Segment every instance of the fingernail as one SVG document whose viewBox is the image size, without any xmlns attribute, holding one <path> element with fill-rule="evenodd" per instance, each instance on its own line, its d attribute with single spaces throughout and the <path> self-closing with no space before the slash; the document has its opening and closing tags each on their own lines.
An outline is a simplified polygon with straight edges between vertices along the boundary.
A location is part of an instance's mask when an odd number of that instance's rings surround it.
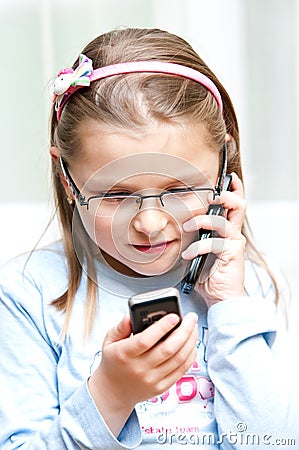
<svg viewBox="0 0 299 450">
<path fill-rule="evenodd" d="M 193 229 L 193 221 L 191 220 L 190 222 L 190 220 L 186 222 L 183 225 L 184 232 L 185 231 L 192 231 Z"/>
<path fill-rule="evenodd" d="M 190 255 L 188 249 L 187 249 L 183 251 L 181 255 L 183 259 L 189 259 L 190 257 Z"/>
<path fill-rule="evenodd" d="M 176 325 L 179 321 L 180 319 L 178 315 L 176 314 L 171 313 L 169 314 L 168 315 L 168 319 L 171 324 L 172 325 Z"/>
<path fill-rule="evenodd" d="M 198 315 L 196 313 L 192 313 L 193 317 L 193 320 L 195 324 L 198 322 Z"/>
</svg>

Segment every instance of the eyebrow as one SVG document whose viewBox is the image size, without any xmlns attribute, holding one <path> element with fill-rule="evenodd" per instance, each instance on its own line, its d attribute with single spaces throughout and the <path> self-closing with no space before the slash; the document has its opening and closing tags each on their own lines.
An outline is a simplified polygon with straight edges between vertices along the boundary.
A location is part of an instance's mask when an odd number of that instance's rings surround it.
<svg viewBox="0 0 299 450">
<path fill-rule="evenodd" d="M 96 175 L 92 176 L 84 185 L 90 189 L 97 190 L 106 191 L 112 189 L 121 189 L 125 188 L 133 190 L 137 190 L 140 189 L 134 180 L 135 177 L 142 176 L 157 176 L 165 179 L 161 181 L 161 185 L 166 183 L 173 184 L 182 184 L 186 186 L 205 185 L 210 185 L 211 183 L 206 175 L 198 170 L 198 173 L 184 173 L 184 176 L 172 176 L 168 174 L 155 173 L 151 172 L 142 172 L 130 175 L 123 180 L 119 180 L 120 177 L 108 176 L 99 175 L 99 180 Z M 152 186 L 148 186 L 149 188 Z"/>
</svg>

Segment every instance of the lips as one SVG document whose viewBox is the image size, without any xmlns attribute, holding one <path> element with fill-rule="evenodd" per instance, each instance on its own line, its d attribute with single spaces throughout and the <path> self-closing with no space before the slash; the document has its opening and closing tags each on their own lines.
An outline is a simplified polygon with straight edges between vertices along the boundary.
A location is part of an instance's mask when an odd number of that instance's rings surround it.
<svg viewBox="0 0 299 450">
<path fill-rule="evenodd" d="M 171 245 L 173 241 L 166 241 L 168 242 L 163 242 L 155 244 L 133 244 L 133 247 L 137 250 L 143 253 L 147 253 L 149 254 L 156 253 L 160 253 L 164 251 L 171 246 Z"/>
</svg>

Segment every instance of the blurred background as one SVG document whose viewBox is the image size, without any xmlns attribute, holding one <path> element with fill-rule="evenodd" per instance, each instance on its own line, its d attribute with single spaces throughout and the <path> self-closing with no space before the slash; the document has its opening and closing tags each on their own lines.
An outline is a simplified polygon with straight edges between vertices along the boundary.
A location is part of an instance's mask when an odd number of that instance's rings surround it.
<svg viewBox="0 0 299 450">
<path fill-rule="evenodd" d="M 293 311 L 298 312 L 299 265 L 298 261 L 299 243 L 299 180 L 298 123 L 299 98 L 298 89 L 299 69 L 299 6 L 296 0 L 109 0 L 0 0 L 0 39 L 2 43 L 2 59 L 0 75 L 1 95 L 0 126 L 1 148 L 0 205 L 0 265 L 12 257 L 34 247 L 46 226 L 53 211 L 49 172 L 48 139 L 48 115 L 52 97 L 51 82 L 60 69 L 71 65 L 87 42 L 97 35 L 116 27 L 158 27 L 178 34 L 189 41 L 226 87 L 234 103 L 239 120 L 249 217 L 258 247 L 267 254 L 275 267 L 279 267 L 287 278 L 293 301 Z M 58 225 L 54 222 L 43 237 L 42 243 L 47 243 L 59 235 Z"/>
</svg>

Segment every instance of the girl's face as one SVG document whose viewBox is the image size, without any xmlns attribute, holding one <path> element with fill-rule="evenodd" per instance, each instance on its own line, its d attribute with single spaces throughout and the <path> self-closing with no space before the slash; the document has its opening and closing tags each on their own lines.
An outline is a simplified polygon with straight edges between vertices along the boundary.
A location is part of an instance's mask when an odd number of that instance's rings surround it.
<svg viewBox="0 0 299 450">
<path fill-rule="evenodd" d="M 209 145 L 206 132 L 202 125 L 189 126 L 165 125 L 154 123 L 149 126 L 146 133 L 138 136 L 129 133 L 113 132 L 104 132 L 98 124 L 91 123 L 81 128 L 81 149 L 80 156 L 70 164 L 69 169 L 73 179 L 80 190 L 87 198 L 108 193 L 119 194 L 122 199 L 114 198 L 103 201 L 91 198 L 88 211 L 84 206 L 77 206 L 83 223 L 88 233 L 96 243 L 108 263 L 116 270 L 124 274 L 136 276 L 151 276 L 164 273 L 179 264 L 181 252 L 196 238 L 195 234 L 182 232 L 182 224 L 194 215 L 206 213 L 206 200 L 204 207 L 200 196 L 196 206 L 190 204 L 188 192 L 184 198 L 181 194 L 182 188 L 212 188 L 216 185 L 219 167 L 219 153 Z M 138 196 L 132 199 L 126 197 L 133 194 L 148 196 L 141 201 Z M 156 196 L 164 192 L 173 193 L 162 199 Z"/>
</svg>

